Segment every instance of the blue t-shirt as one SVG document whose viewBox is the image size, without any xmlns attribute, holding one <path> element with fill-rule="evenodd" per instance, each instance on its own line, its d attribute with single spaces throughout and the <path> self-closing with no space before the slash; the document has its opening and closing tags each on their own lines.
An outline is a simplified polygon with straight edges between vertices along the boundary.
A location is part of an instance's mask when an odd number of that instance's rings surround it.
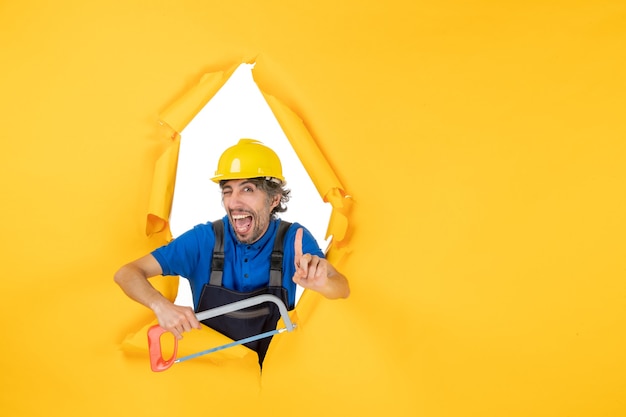
<svg viewBox="0 0 626 417">
<path fill-rule="evenodd" d="M 259 240 L 251 244 L 242 244 L 236 238 L 227 216 L 222 219 L 224 223 L 224 252 L 225 258 L 222 285 L 226 288 L 240 292 L 247 292 L 268 286 L 271 254 L 280 219 L 272 219 L 266 232 Z M 152 254 L 160 264 L 164 276 L 181 276 L 189 280 L 195 306 L 197 307 L 202 290 L 209 280 L 215 238 L 212 223 L 198 225 L 178 237 L 166 245 L 154 250 Z M 287 289 L 289 300 L 289 309 L 293 309 L 295 302 L 296 284 L 291 280 L 295 272 L 294 260 L 295 252 L 294 245 L 297 228 L 303 228 L 303 252 L 323 257 L 323 253 L 311 233 L 298 223 L 294 223 L 288 230 L 285 236 L 283 246 L 283 269 L 282 286 Z"/>
</svg>

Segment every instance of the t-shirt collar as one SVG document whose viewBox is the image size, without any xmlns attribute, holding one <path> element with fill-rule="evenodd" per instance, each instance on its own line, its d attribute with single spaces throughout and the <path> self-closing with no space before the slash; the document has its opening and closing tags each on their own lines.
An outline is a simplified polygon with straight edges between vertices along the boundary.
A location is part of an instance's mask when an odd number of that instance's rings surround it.
<svg viewBox="0 0 626 417">
<path fill-rule="evenodd" d="M 233 230 L 227 215 L 225 217 L 226 221 L 229 232 L 233 238 L 237 246 L 248 246 L 252 248 L 257 250 L 263 248 L 268 242 L 274 234 L 278 223 L 280 219 L 272 218 L 270 221 L 268 228 L 264 234 L 260 239 L 255 242 L 251 244 L 241 243 L 236 237 Z"/>
</svg>

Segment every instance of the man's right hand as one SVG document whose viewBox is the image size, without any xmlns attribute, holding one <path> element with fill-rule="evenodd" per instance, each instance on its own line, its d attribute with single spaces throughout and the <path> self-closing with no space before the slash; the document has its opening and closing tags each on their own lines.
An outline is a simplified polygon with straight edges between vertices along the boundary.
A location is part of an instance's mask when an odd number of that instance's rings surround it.
<svg viewBox="0 0 626 417">
<path fill-rule="evenodd" d="M 181 306 L 173 304 L 168 299 L 164 299 L 152 307 L 155 314 L 161 327 L 170 332 L 179 340 L 183 338 L 183 333 L 191 331 L 193 328 L 197 329 L 201 329 L 201 323 L 198 321 L 192 308 L 187 306 Z"/>
</svg>

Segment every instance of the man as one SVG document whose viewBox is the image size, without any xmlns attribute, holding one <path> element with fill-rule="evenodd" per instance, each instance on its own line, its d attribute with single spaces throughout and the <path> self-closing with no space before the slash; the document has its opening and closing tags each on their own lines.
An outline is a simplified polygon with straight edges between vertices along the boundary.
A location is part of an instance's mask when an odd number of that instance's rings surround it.
<svg viewBox="0 0 626 417">
<path fill-rule="evenodd" d="M 196 312 L 262 294 L 273 294 L 282 299 L 288 309 L 294 309 L 296 284 L 318 292 L 329 299 L 346 298 L 350 292 L 348 280 L 328 262 L 310 232 L 297 223 L 291 225 L 277 218 L 276 214 L 285 211 L 290 192 L 286 189 L 280 159 L 271 149 L 252 139 L 241 139 L 239 143 L 229 148 L 221 155 L 213 181 L 219 184 L 222 191 L 222 201 L 226 214 L 221 220 L 196 226 L 164 246 L 120 268 L 115 275 L 114 280 L 130 298 L 153 310 L 161 326 L 180 340 L 184 332 L 201 327 L 192 308 L 175 305 L 158 292 L 147 279 L 159 275 L 183 276 L 189 280 Z M 274 329 L 280 316 L 277 308 L 270 303 L 257 308 L 251 307 L 239 313 L 235 312 L 203 322 L 233 339 L 240 339 Z M 269 337 L 246 345 L 258 353 L 261 366 L 270 341 Z"/>
</svg>

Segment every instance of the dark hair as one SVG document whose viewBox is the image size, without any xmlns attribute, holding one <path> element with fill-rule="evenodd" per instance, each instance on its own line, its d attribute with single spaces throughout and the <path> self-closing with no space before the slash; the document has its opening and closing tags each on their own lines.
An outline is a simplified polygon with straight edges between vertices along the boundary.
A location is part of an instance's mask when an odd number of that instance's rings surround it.
<svg viewBox="0 0 626 417">
<path fill-rule="evenodd" d="M 281 182 L 272 178 L 268 179 L 265 177 L 259 177 L 257 178 L 251 178 L 247 180 L 251 182 L 259 189 L 265 192 L 268 196 L 268 201 L 271 201 L 275 196 L 280 195 L 280 203 L 272 210 L 271 215 L 274 216 L 278 213 L 286 212 L 287 208 L 287 203 L 290 199 L 291 195 L 290 196 L 291 191 L 285 187 L 287 182 Z M 219 184 L 221 189 L 228 180 L 221 180 Z"/>
</svg>

